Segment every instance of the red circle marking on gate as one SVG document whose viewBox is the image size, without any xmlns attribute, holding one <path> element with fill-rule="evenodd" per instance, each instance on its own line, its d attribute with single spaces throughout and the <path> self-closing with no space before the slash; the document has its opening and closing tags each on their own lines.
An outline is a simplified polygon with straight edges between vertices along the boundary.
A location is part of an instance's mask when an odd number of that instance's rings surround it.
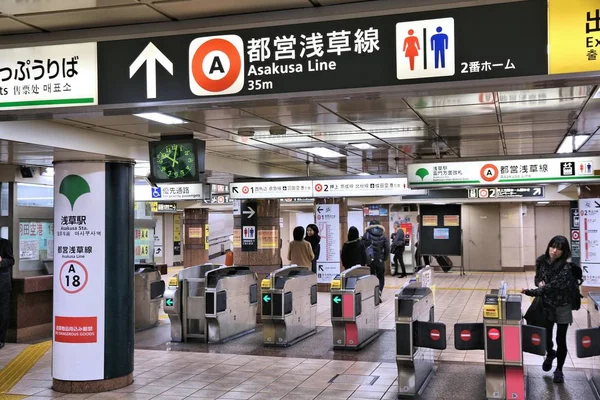
<svg viewBox="0 0 600 400">
<path fill-rule="evenodd" d="M 440 339 L 441 335 L 439 331 L 440 330 L 434 329 L 430 331 L 430 336 L 432 340 L 437 341 Z"/>
<path fill-rule="evenodd" d="M 470 341 L 471 337 L 471 332 L 468 330 L 464 330 L 460 332 L 460 336 L 461 340 L 465 341 L 466 342 Z"/>
<path fill-rule="evenodd" d="M 537 334 L 533 333 L 531 337 L 531 341 L 533 345 L 537 346 L 541 344 L 541 337 Z"/>
<path fill-rule="evenodd" d="M 587 349 L 588 348 L 591 346 L 591 338 L 588 336 L 584 336 L 582 339 L 582 346 Z"/>
<path fill-rule="evenodd" d="M 488 331 L 488 337 L 492 340 L 498 340 L 500 337 L 500 333 L 498 329 L 494 328 L 493 328 Z"/>
</svg>

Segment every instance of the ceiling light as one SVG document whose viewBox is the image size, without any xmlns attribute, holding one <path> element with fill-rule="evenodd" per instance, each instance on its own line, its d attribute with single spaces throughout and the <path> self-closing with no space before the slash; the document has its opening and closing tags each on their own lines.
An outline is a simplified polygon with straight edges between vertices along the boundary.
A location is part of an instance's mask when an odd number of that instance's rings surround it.
<svg viewBox="0 0 600 400">
<path fill-rule="evenodd" d="M 546 205 L 550 203 L 549 201 L 540 201 L 536 203 L 539 205 Z"/>
<path fill-rule="evenodd" d="M 356 175 L 363 176 L 370 176 L 371 174 L 367 172 L 361 172 Z"/>
<path fill-rule="evenodd" d="M 169 115 L 160 113 L 156 113 L 146 113 L 134 114 L 132 115 L 150 120 L 161 123 L 169 125 L 174 124 L 182 124 L 187 122 L 183 120 Z"/>
<path fill-rule="evenodd" d="M 375 146 L 373 146 L 368 143 L 350 143 L 350 145 L 358 149 L 363 150 L 375 149 Z"/>
<path fill-rule="evenodd" d="M 578 151 L 583 144 L 589 139 L 590 135 L 574 135 L 576 136 L 569 135 L 564 138 L 556 153 L 561 154 L 569 153 L 573 153 L 574 151 Z M 575 139 L 575 148 L 573 148 L 573 136 Z"/>
<path fill-rule="evenodd" d="M 299 150 L 307 152 L 321 157 L 328 158 L 333 158 L 346 157 L 346 156 L 340 153 L 324 147 L 312 147 L 310 148 L 300 148 Z"/>
<path fill-rule="evenodd" d="M 42 171 L 41 176 L 54 176 L 54 168 L 52 167 L 44 167 L 46 168 L 42 168 Z"/>
</svg>

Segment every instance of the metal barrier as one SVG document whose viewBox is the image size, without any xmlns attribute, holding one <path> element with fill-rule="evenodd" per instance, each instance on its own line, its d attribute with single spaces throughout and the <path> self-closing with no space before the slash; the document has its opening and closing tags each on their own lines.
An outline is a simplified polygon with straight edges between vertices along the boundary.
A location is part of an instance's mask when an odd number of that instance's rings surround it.
<svg viewBox="0 0 600 400">
<path fill-rule="evenodd" d="M 446 324 L 434 322 L 434 294 L 429 286 L 433 283 L 433 270 L 430 266 L 419 271 L 416 278 L 408 282 L 395 294 L 396 343 L 396 360 L 398 371 L 398 398 L 415 398 L 424 390 L 434 371 L 434 353 L 432 349 L 442 350 L 446 349 Z"/>
<path fill-rule="evenodd" d="M 525 399 L 525 383 L 523 365 L 523 352 L 545 356 L 546 332 L 545 328 L 523 325 L 521 305 L 522 299 L 521 295 L 507 295 L 507 283 L 502 282 L 499 289 L 495 289 L 486 295 L 483 311 L 484 323 L 460 323 L 454 325 L 455 348 L 459 350 L 472 350 L 476 349 L 485 350 L 486 399 Z"/>
<path fill-rule="evenodd" d="M 154 327 L 158 324 L 160 307 L 165 290 L 165 285 L 161 278 L 160 272 L 152 265 L 136 265 L 136 270 L 134 274 L 134 285 L 135 289 L 134 302 L 134 310 L 135 330 L 138 331 Z"/>
<path fill-rule="evenodd" d="M 600 292 L 591 292 L 588 294 L 589 300 L 587 311 L 588 328 L 576 330 L 576 352 L 578 358 L 587 358 L 600 355 Z M 600 360 L 594 359 L 592 362 L 592 369 L 588 379 L 597 399 L 600 399 Z"/>
<path fill-rule="evenodd" d="M 170 319 L 171 325 L 171 341 L 177 342 L 186 341 L 190 338 L 200 339 L 205 342 L 208 340 L 205 312 L 205 298 L 206 280 L 205 276 L 208 271 L 221 267 L 219 265 L 211 264 L 204 264 L 183 269 L 177 274 L 170 278 L 168 286 L 164 296 L 165 300 L 164 309 Z"/>
<path fill-rule="evenodd" d="M 307 268 L 294 266 L 288 266 L 274 271 L 265 279 L 261 280 L 261 291 L 262 307 L 261 314 L 263 322 L 264 342 L 267 345 L 289 346 L 316 333 L 317 297 L 317 275 Z"/>
<path fill-rule="evenodd" d="M 336 276 L 331 283 L 331 320 L 333 328 L 333 339 L 334 349 L 361 349 L 379 336 L 379 306 L 380 302 L 378 280 L 375 276 L 371 275 L 369 267 L 355 266 Z"/>
<path fill-rule="evenodd" d="M 208 327 L 208 342 L 222 342 L 230 340 L 255 330 L 257 317 L 258 297 L 257 276 L 249 267 L 233 266 L 225 266 L 206 272 L 206 319 Z"/>
</svg>

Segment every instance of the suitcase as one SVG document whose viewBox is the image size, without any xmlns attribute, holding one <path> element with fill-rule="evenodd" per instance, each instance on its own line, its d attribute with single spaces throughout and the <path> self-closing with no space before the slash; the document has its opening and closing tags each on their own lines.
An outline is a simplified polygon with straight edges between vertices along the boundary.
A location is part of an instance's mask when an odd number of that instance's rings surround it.
<svg viewBox="0 0 600 400">
<path fill-rule="evenodd" d="M 434 256 L 437 262 L 444 272 L 448 272 L 452 269 L 453 265 L 453 264 L 450 258 L 446 256 Z"/>
</svg>

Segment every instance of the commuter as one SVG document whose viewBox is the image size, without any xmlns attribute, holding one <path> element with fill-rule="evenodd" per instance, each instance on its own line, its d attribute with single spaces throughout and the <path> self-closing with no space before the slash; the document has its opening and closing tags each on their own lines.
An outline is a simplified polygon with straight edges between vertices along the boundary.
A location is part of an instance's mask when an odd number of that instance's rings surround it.
<svg viewBox="0 0 600 400">
<path fill-rule="evenodd" d="M 370 222 L 363 237 L 364 244 L 367 250 L 367 257 L 370 262 L 371 275 L 372 274 L 376 275 L 379 280 L 379 293 L 381 297 L 385 281 L 385 268 L 384 264 L 388 258 L 390 250 L 390 244 L 388 239 L 385 235 L 385 228 L 380 225 L 378 221 L 374 220 Z"/>
<path fill-rule="evenodd" d="M 553 379 L 555 383 L 564 383 L 563 366 L 567 356 L 567 343 L 566 339 L 568 326 L 573 322 L 572 309 L 572 302 L 575 295 L 579 296 L 579 292 L 575 293 L 577 285 L 573 276 L 571 263 L 567 262 L 571 255 L 568 239 L 563 236 L 556 236 L 550 240 L 545 253 L 536 259 L 535 289 L 524 289 L 520 292 L 529 296 L 540 296 L 542 301 L 543 319 L 547 334 L 546 346 L 547 354 L 542 366 L 544 371 L 551 371 L 554 358 L 558 358 L 556 370 L 554 372 Z M 557 351 L 553 350 L 553 343 L 552 339 L 554 324 L 558 325 L 556 337 Z"/>
<path fill-rule="evenodd" d="M 358 229 L 353 226 L 349 228 L 347 238 L 348 236 L 348 241 L 343 244 L 341 255 L 341 261 L 344 269 L 348 269 L 356 265 L 367 266 L 366 248 L 360 238 Z"/>
<path fill-rule="evenodd" d="M 293 231 L 293 240 L 289 243 L 288 258 L 292 264 L 308 268 L 311 268 L 312 262 L 314 258 L 314 254 L 311 247 L 310 243 L 303 239 L 305 231 L 303 227 L 297 226 Z"/>
<path fill-rule="evenodd" d="M 8 240 L 0 238 L 0 350 L 5 346 L 6 336 L 9 324 L 10 310 L 12 271 L 14 261 L 12 243 Z"/>
<path fill-rule="evenodd" d="M 306 235 L 305 240 L 309 242 L 311 245 L 312 250 L 314 254 L 314 257 L 312 261 L 312 271 L 317 274 L 317 261 L 320 255 L 320 242 L 321 238 L 319 235 L 319 230 L 316 224 L 309 224 L 306 229 Z"/>
<path fill-rule="evenodd" d="M 392 235 L 391 253 L 394 254 L 394 258 L 392 272 L 393 276 L 397 274 L 398 270 L 398 265 L 399 263 L 402 271 L 400 278 L 407 277 L 405 264 L 403 258 L 403 254 L 405 250 L 405 233 L 401 228 L 399 223 L 395 221 L 394 225 L 395 231 Z"/>
</svg>

